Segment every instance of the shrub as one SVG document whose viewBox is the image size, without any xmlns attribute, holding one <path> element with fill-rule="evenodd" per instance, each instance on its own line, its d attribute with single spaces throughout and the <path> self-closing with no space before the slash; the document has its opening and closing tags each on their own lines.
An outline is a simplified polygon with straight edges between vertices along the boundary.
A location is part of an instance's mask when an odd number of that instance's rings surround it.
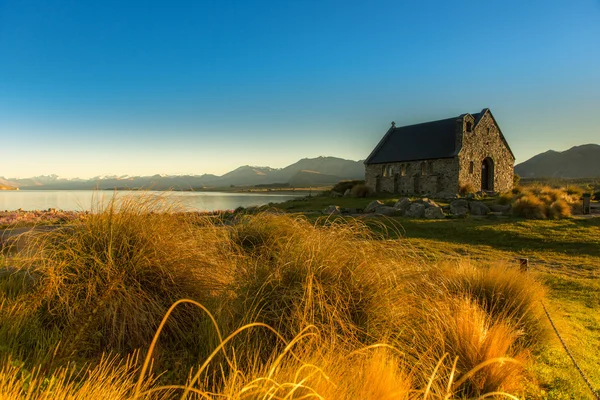
<svg viewBox="0 0 600 400">
<path fill-rule="evenodd" d="M 521 178 L 518 174 L 515 173 L 513 176 L 513 187 L 515 187 L 519 186 Z"/>
<path fill-rule="evenodd" d="M 364 185 L 366 181 L 362 180 L 345 180 L 337 183 L 331 190 L 339 193 L 344 194 L 348 189 L 352 190 L 356 185 Z"/>
<path fill-rule="evenodd" d="M 460 185 L 459 189 L 459 193 L 461 196 L 465 196 L 468 194 L 473 194 L 477 192 L 476 188 L 471 183 L 468 183 Z"/>
<path fill-rule="evenodd" d="M 596 192 L 593 195 L 593 199 L 597 201 L 600 201 L 600 191 Z"/>
<path fill-rule="evenodd" d="M 359 184 L 354 186 L 351 190 L 351 194 L 353 197 L 362 198 L 368 197 L 371 193 L 371 191 L 369 187 L 365 184 Z"/>
<path fill-rule="evenodd" d="M 584 191 L 581 187 L 573 185 L 569 185 L 564 189 L 566 193 L 570 196 L 580 197 L 583 195 Z"/>
<path fill-rule="evenodd" d="M 514 215 L 530 219 L 542 219 L 546 218 L 546 213 L 545 215 L 546 208 L 544 203 L 538 198 L 531 194 L 527 194 L 529 195 L 524 195 L 515 201 L 512 206 L 512 212 Z"/>
<path fill-rule="evenodd" d="M 565 200 L 561 199 L 553 202 L 548 206 L 547 211 L 548 218 L 556 219 L 567 218 L 571 216 L 572 214 L 571 206 Z"/>
<path fill-rule="evenodd" d="M 497 202 L 501 205 L 506 205 L 511 204 L 511 203 L 513 199 L 513 194 L 509 192 L 508 193 L 504 193 L 500 195 Z"/>
<path fill-rule="evenodd" d="M 542 191 L 538 194 L 539 198 L 546 203 L 551 203 L 559 200 L 565 198 L 564 193 L 563 191 L 559 189 L 555 189 L 547 187 L 543 187 Z"/>
<path fill-rule="evenodd" d="M 520 194 L 524 192 L 524 188 L 521 186 L 515 186 L 511 191 L 512 193 L 516 195 Z"/>
<path fill-rule="evenodd" d="M 536 196 L 538 196 L 544 192 L 552 191 L 553 190 L 550 186 L 544 185 L 536 184 L 529 187 L 528 188 L 528 192 Z"/>
</svg>

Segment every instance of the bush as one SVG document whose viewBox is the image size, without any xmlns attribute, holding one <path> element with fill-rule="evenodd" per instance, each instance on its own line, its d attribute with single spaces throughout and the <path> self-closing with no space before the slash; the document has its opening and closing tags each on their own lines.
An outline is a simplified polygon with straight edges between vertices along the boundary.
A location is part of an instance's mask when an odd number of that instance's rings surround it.
<svg viewBox="0 0 600 400">
<path fill-rule="evenodd" d="M 561 199 L 554 202 L 549 205 L 547 210 L 547 214 L 548 218 L 554 219 L 558 219 L 571 217 L 572 213 L 571 207 L 565 200 Z"/>
<path fill-rule="evenodd" d="M 371 191 L 369 187 L 365 184 L 359 184 L 354 186 L 351 190 L 351 195 L 354 197 L 360 198 L 364 198 L 368 197 L 371 193 Z"/>
<path fill-rule="evenodd" d="M 471 183 L 468 183 L 460 185 L 459 189 L 459 193 L 461 196 L 465 196 L 468 194 L 473 194 L 477 192 L 476 188 Z"/>
<path fill-rule="evenodd" d="M 546 215 L 545 213 L 546 209 L 545 204 L 538 198 L 531 194 L 527 194 L 529 195 L 524 195 L 515 201 L 512 206 L 512 212 L 514 215 L 530 219 L 545 219 Z"/>
<path fill-rule="evenodd" d="M 593 195 L 593 199 L 597 201 L 600 201 L 600 191 L 596 192 Z"/>
<path fill-rule="evenodd" d="M 573 185 L 569 185 L 564 189 L 567 195 L 568 194 L 570 196 L 578 197 L 578 198 L 582 196 L 584 192 L 584 191 L 581 187 Z"/>
<path fill-rule="evenodd" d="M 510 193 L 504 193 L 500 195 L 497 202 L 501 205 L 506 205 L 511 204 L 511 203 L 513 199 L 513 194 L 509 192 Z"/>
<path fill-rule="evenodd" d="M 364 185 L 366 181 L 362 180 L 345 180 L 337 183 L 331 190 L 342 194 L 345 194 L 346 190 L 350 189 L 351 190 L 357 185 Z"/>
</svg>

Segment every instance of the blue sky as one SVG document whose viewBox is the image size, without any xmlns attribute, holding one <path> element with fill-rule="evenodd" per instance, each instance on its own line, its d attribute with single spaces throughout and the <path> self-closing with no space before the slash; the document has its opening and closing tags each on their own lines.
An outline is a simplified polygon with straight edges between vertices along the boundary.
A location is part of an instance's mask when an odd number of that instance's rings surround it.
<svg viewBox="0 0 600 400">
<path fill-rule="evenodd" d="M 103 174 L 221 174 L 243 164 L 282 167 L 304 157 L 330 155 L 358 160 L 366 157 L 394 120 L 399 126 L 491 108 L 519 162 L 547 149 L 564 150 L 577 144 L 600 143 L 598 119 L 600 104 L 600 1 L 368 1 L 97 1 L 0 1 L 0 176 L 21 177 L 54 173 L 67 177 L 90 177 Z"/>
</svg>

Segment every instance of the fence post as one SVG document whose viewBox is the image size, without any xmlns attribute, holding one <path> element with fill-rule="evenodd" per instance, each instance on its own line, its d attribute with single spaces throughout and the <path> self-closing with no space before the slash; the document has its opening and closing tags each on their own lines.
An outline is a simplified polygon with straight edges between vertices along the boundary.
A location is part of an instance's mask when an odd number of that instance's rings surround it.
<svg viewBox="0 0 600 400">
<path fill-rule="evenodd" d="M 520 258 L 519 260 L 520 266 L 520 270 L 523 272 L 528 272 L 529 268 L 528 258 Z"/>
<path fill-rule="evenodd" d="M 591 201 L 591 197 L 590 193 L 584 193 L 582 197 L 583 203 L 583 214 L 590 214 Z"/>
</svg>

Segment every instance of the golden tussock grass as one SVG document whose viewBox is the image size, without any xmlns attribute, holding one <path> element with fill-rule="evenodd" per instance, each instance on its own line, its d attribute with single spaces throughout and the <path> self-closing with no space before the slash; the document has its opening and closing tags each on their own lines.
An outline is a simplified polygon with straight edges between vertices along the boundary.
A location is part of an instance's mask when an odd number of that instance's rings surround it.
<svg viewBox="0 0 600 400">
<path fill-rule="evenodd" d="M 516 198 L 512 205 L 512 211 L 514 215 L 530 219 L 554 219 L 569 218 L 572 213 L 572 205 L 576 203 L 578 196 L 571 194 L 568 189 L 555 189 L 548 186 L 532 186 L 516 195 Z"/>
<path fill-rule="evenodd" d="M 118 199 L 62 230 L 38 236 L 22 253 L 10 260 L 18 271 L 0 279 L 0 338 L 5 344 L 0 353 L 0 391 L 7 398 L 45 398 L 50 380 L 58 398 L 171 398 L 284 399 L 373 399 L 458 398 L 508 390 L 518 394 L 528 375 L 525 367 L 541 333 L 537 301 L 544 291 L 529 277 L 506 267 L 432 265 L 402 242 L 386 240 L 383 227 L 371 227 L 355 219 L 328 219 L 312 222 L 303 217 L 269 213 L 242 216 L 211 218 L 182 213 L 153 196 Z M 130 357 L 140 350 L 147 361 L 141 366 Z M 17 369 L 11 360 L 20 360 Z M 28 375 L 18 371 L 35 371 Z"/>
</svg>

